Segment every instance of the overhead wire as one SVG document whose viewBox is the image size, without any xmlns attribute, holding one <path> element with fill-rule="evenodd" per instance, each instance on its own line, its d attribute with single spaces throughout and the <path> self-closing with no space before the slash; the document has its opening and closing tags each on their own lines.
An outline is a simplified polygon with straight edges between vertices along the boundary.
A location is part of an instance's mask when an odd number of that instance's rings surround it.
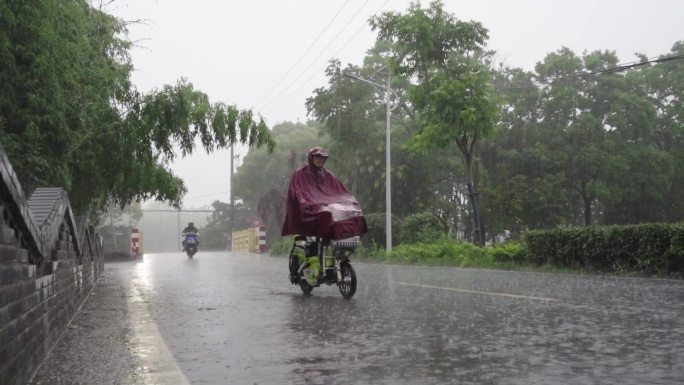
<svg viewBox="0 0 684 385">
<path fill-rule="evenodd" d="M 354 20 L 358 14 L 362 11 L 371 0 L 366 0 L 363 4 L 352 16 L 347 22 L 337 33 L 333 38 L 319 53 L 299 74 L 299 75 L 292 80 L 287 87 L 283 88 L 276 96 L 271 99 L 260 108 L 264 111 L 272 109 L 271 105 L 275 102 L 279 100 L 280 96 L 284 94 L 291 87 L 302 77 L 331 46 L 341 35 Z"/>
<path fill-rule="evenodd" d="M 554 81 L 570 79 L 575 79 L 585 77 L 590 77 L 623 72 L 630 69 L 656 63 L 656 64 L 684 59 L 684 55 L 674 55 L 649 59 L 644 61 L 630 62 L 603 69 L 591 71 L 579 71 L 577 72 L 546 77 L 538 77 L 534 76 L 527 82 L 490 83 L 490 85 L 517 89 L 524 89 L 534 85 L 541 86 L 547 85 Z M 520 86 L 515 87 L 515 84 L 519 84 Z"/>
<path fill-rule="evenodd" d="M 632 62 L 611 67 L 592 71 L 580 71 L 570 74 L 548 77 L 540 77 L 535 80 L 546 85 L 551 81 L 594 76 L 617 73 L 625 71 L 629 69 L 652 64 L 684 59 L 684 55 L 674 55 L 659 58 L 636 62 Z"/>
<path fill-rule="evenodd" d="M 286 78 L 290 73 L 299 63 L 304 57 L 313 47 L 328 29 L 336 19 L 349 2 L 351 0 L 347 0 L 338 10 L 333 17 L 324 28 L 318 35 L 311 44 L 300 56 L 297 60 L 286 72 L 276 84 L 255 104 L 255 107 L 261 104 Z"/>
<path fill-rule="evenodd" d="M 189 200 L 201 198 L 218 195 L 228 194 L 231 192 L 229 191 L 223 191 L 221 192 L 211 193 L 200 195 L 193 196 L 189 197 L 185 197 L 182 199 L 186 200 Z"/>
<path fill-rule="evenodd" d="M 305 81 L 301 82 L 299 86 L 291 91 L 289 94 L 278 103 L 267 108 L 263 111 L 266 112 L 271 111 L 281 105 L 289 99 L 306 85 L 310 83 L 318 74 L 326 68 L 328 64 L 326 63 L 324 66 L 320 67 L 314 72 Z M 366 26 L 365 21 L 350 38 L 336 51 L 332 55 L 333 57 L 340 53 Z M 385 0 L 377 9 L 374 13 L 375 14 L 381 11 L 385 7 L 389 0 Z"/>
<path fill-rule="evenodd" d="M 537 77 L 530 79 L 531 84 L 527 82 L 518 82 L 521 86 L 513 86 L 517 82 L 506 83 L 491 83 L 491 85 L 519 89 L 529 88 L 533 85 L 539 86 L 548 84 L 553 81 L 588 76 L 596 76 L 621 72 L 633 68 L 646 65 L 684 59 L 684 55 L 673 55 L 675 56 L 664 57 L 642 61 L 626 63 L 613 67 L 589 72 L 585 71 L 568 74 L 549 77 Z M 281 105 L 314 79 L 319 73 L 327 67 L 327 63 L 321 67 L 304 81 L 299 83 L 299 86 L 293 89 L 291 88 L 316 62 L 331 46 L 344 31 L 360 12 L 371 0 L 367 0 L 355 13 L 336 35 L 304 69 L 300 72 L 298 76 L 291 81 L 288 86 L 281 90 L 278 94 L 263 105 L 262 110 L 265 113 L 273 110 Z M 362 31 L 366 24 L 364 23 L 336 52 L 332 54 L 333 57 L 341 51 Z M 287 76 L 298 63 L 300 62 L 304 55 L 302 55 L 286 74 L 267 95 L 271 93 Z M 378 8 L 374 14 L 376 14 L 385 7 L 389 0 L 385 0 L 382 5 Z M 278 99 L 288 90 L 292 90 L 284 98 Z M 308 53 L 313 44 L 305 51 Z M 316 40 L 317 42 L 322 35 L 322 32 Z M 325 32 L 331 23 L 324 29 Z"/>
</svg>

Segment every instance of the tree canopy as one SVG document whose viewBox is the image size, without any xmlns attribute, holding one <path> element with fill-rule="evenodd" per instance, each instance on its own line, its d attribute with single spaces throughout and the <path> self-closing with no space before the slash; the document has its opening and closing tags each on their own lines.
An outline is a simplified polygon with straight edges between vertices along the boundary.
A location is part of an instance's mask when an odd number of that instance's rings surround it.
<svg viewBox="0 0 684 385">
<path fill-rule="evenodd" d="M 25 189 L 29 192 L 40 186 L 62 186 L 69 192 L 72 205 L 79 214 L 91 214 L 112 202 L 121 205 L 152 198 L 178 204 L 186 190 L 182 180 L 173 174 L 168 165 L 179 149 L 181 156 L 191 154 L 198 145 L 209 151 L 228 147 L 237 142 L 273 150 L 275 143 L 264 121 L 250 110 L 241 110 L 234 106 L 210 101 L 208 96 L 184 79 L 148 93 L 139 92 L 131 82 L 130 75 L 133 68 L 129 54 L 131 43 L 126 36 L 126 22 L 94 7 L 87 0 L 40 0 L 14 1 L 0 0 L 0 110 L 0 139 Z"/>
<path fill-rule="evenodd" d="M 478 22 L 465 22 L 444 11 L 442 3 L 436 0 L 426 9 L 422 8 L 419 2 L 412 3 L 406 13 L 386 12 L 370 20 L 371 26 L 378 31 L 378 39 L 391 42 L 394 49 L 389 58 L 393 69 L 399 76 L 415 80 L 408 88 L 408 96 L 414 108 L 421 114 L 421 128 L 408 143 L 414 151 L 425 153 L 434 148 L 445 148 L 455 143 L 464 159 L 466 181 L 477 188 L 479 179 L 477 173 L 477 153 L 480 140 L 493 132 L 496 115 L 496 103 L 490 83 L 490 72 L 487 65 L 488 53 L 484 48 L 488 37 L 487 30 Z M 480 234 L 479 218 L 476 213 L 474 230 Z"/>
<path fill-rule="evenodd" d="M 461 239 L 472 239 L 472 207 L 468 205 L 466 184 L 479 182 L 479 195 L 488 241 L 521 236 L 526 230 L 573 226 L 684 221 L 684 204 L 679 197 L 684 185 L 684 110 L 681 98 L 684 93 L 684 42 L 674 42 L 671 52 L 661 54 L 662 62 L 653 62 L 639 55 L 639 66 L 623 67 L 614 51 L 604 50 L 578 53 L 563 47 L 544 56 L 532 70 L 493 65 L 485 48 L 487 30 L 478 23 L 461 21 L 443 11 L 439 1 L 424 9 L 414 2 L 405 13 L 388 12 L 370 20 L 379 37 L 360 65 L 345 64 L 333 59 L 326 70 L 327 84 L 314 89 L 306 104 L 309 114 L 319 122 L 303 139 L 322 134 L 321 143 L 334 153 L 326 165 L 352 187 L 374 226 L 384 222 L 384 149 L 385 107 L 382 92 L 347 75 L 351 74 L 385 84 L 387 73 L 382 70 L 390 62 L 392 88 L 400 98 L 391 116 L 392 160 L 392 206 L 394 219 L 429 212 L 441 221 L 446 233 Z M 241 197 L 259 197 L 265 191 L 242 183 Z M 237 175 L 236 186 L 243 176 Z"/>
</svg>

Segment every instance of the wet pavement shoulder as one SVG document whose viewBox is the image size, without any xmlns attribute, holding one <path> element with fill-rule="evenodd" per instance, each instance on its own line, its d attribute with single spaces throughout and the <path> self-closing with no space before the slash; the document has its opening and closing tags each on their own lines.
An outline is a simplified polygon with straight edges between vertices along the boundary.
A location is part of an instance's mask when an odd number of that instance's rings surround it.
<svg viewBox="0 0 684 385">
<path fill-rule="evenodd" d="M 135 331 L 131 321 L 128 303 L 131 296 L 127 275 L 128 263 L 113 263 L 107 265 L 97 284 L 77 313 L 55 346 L 34 375 L 30 383 L 32 385 L 111 384 L 132 385 L 145 383 L 145 369 L 135 351 Z"/>
</svg>

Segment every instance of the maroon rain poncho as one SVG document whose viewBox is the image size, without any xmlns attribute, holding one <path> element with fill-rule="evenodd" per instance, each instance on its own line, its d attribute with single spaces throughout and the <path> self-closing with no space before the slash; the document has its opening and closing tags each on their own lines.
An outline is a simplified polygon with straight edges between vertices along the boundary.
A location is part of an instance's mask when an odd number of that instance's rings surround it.
<svg viewBox="0 0 684 385">
<path fill-rule="evenodd" d="M 316 236 L 322 238 L 334 240 L 347 238 L 367 233 L 367 225 L 357 200 L 338 178 L 324 167 L 318 168 L 313 165 L 310 155 L 308 165 L 302 167 L 293 174 L 288 190 L 287 205 L 287 212 L 282 229 L 281 235 L 293 235 Z"/>
</svg>

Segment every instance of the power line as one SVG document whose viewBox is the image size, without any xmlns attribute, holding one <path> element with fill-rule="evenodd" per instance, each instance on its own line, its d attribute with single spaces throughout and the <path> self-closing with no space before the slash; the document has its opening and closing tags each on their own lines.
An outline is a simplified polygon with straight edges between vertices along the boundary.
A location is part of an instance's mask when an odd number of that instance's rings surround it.
<svg viewBox="0 0 684 385">
<path fill-rule="evenodd" d="M 684 59 L 684 55 L 672 55 L 674 56 L 660 57 L 661 58 L 637 62 L 632 62 L 627 64 L 617 65 L 618 66 L 592 71 L 583 71 L 572 74 L 560 75 L 556 77 L 542 77 L 536 80 L 544 84 L 548 84 L 549 81 L 590 76 L 595 76 L 618 73 L 630 69 L 655 63 L 662 63 L 672 61 L 680 60 Z"/>
<path fill-rule="evenodd" d="M 189 200 L 193 199 L 206 197 L 211 196 L 226 194 L 227 194 L 231 191 L 223 191 L 221 192 L 211 193 L 189 197 L 185 197 L 184 200 Z"/>
<path fill-rule="evenodd" d="M 256 107 L 260 104 L 275 90 L 304 57 L 318 41 L 332 24 L 336 19 L 349 2 L 351 0 L 347 0 L 339 9 L 337 12 L 315 39 L 311 44 L 301 55 L 297 60 L 287 71 L 281 78 L 255 105 Z"/>
<path fill-rule="evenodd" d="M 503 87 L 511 89 L 527 89 L 536 86 L 540 86 L 547 85 L 554 81 L 596 76 L 619 73 L 630 69 L 655 63 L 656 64 L 684 59 L 684 55 L 672 55 L 674 56 L 661 57 L 644 61 L 634 62 L 629 62 L 624 64 L 620 64 L 613 67 L 592 71 L 579 71 L 574 73 L 562 74 L 556 76 L 542 77 L 536 77 L 533 75 L 529 82 L 521 81 L 502 83 L 490 83 L 490 85 L 497 87 Z"/>
<path fill-rule="evenodd" d="M 214 212 L 218 210 L 198 210 L 200 209 L 194 210 L 186 210 L 180 209 L 182 210 L 162 209 L 143 209 L 142 212 L 157 212 L 162 213 L 160 212 L 179 213 L 204 213 L 209 212 L 213 213 Z"/>
<path fill-rule="evenodd" d="M 316 71 L 296 88 L 278 103 L 264 110 L 264 112 L 272 111 L 274 109 L 278 107 L 287 100 L 291 98 L 294 94 L 306 85 L 321 71 L 325 69 L 328 64 L 327 63 L 322 67 L 321 67 Z M 366 26 L 365 21 L 360 27 L 337 51 L 333 53 L 333 57 L 343 50 Z M 385 7 L 389 0 L 385 0 L 378 8 L 374 13 L 375 15 L 379 12 Z"/>
<path fill-rule="evenodd" d="M 291 91 L 288 95 L 279 102 L 264 111 L 264 112 L 268 112 L 273 110 L 281 105 L 289 99 L 306 85 L 308 85 L 318 74 L 318 73 L 326 68 L 327 64 L 321 67 L 305 80 L 306 81 L 301 82 L 299 86 Z M 334 57 L 338 53 L 359 33 L 363 30 L 364 24 L 357 31 L 338 51 L 333 54 Z"/>
<path fill-rule="evenodd" d="M 290 82 L 288 86 L 283 89 L 273 98 L 265 104 L 263 106 L 261 109 L 265 111 L 269 110 L 271 105 L 278 100 L 280 96 L 290 89 L 307 71 L 310 67 L 316 63 L 316 62 L 340 36 L 349 25 L 353 22 L 356 17 L 366 6 L 371 0 L 366 0 L 364 3 L 354 14 L 348 21 L 338 32 L 335 36 L 320 52 L 304 69 L 296 78 Z"/>
</svg>

